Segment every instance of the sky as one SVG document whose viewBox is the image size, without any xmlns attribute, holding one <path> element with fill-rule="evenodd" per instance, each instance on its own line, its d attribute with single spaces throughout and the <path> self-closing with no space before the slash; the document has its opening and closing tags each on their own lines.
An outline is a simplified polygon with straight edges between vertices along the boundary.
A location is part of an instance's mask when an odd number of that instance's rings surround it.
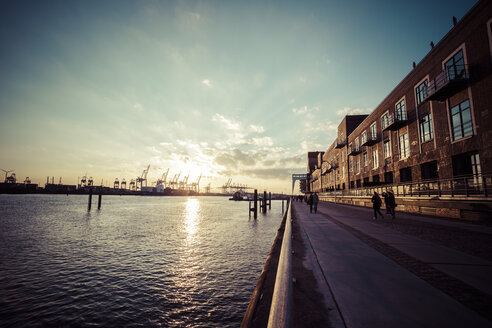
<svg viewBox="0 0 492 328">
<path fill-rule="evenodd" d="M 0 1 L 0 169 L 14 170 L 19 181 L 27 177 L 43 186 L 47 176 L 66 184 L 76 184 L 81 176 L 92 176 L 96 184 L 112 185 L 115 178 L 128 181 L 138 177 L 149 164 L 148 185 L 152 184 L 169 168 L 169 178 L 180 173 L 194 183 L 202 175 L 200 186 L 220 187 L 231 177 L 233 184 L 243 184 L 262 190 L 290 193 L 293 173 L 307 173 L 307 151 L 325 151 L 336 138 L 336 128 L 345 115 L 370 113 L 411 70 L 413 61 L 418 63 L 430 50 L 430 41 L 436 43 L 452 28 L 452 15 L 460 19 L 477 2 L 464 0 L 390 1 L 137 1 Z"/>
</svg>

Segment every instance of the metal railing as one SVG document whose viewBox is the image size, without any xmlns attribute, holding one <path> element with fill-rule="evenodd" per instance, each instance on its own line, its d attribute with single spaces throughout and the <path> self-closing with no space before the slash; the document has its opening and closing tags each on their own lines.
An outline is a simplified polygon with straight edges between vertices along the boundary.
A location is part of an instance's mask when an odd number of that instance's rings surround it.
<svg viewBox="0 0 492 328">
<path fill-rule="evenodd" d="M 439 73 L 434 79 L 430 80 L 424 96 L 425 99 L 429 98 L 435 93 L 442 88 L 448 84 L 453 81 L 465 81 L 469 78 L 469 74 L 468 65 L 464 64 L 455 65 L 448 67 L 444 70 Z"/>
<path fill-rule="evenodd" d="M 290 200 L 288 206 L 284 232 L 278 266 L 268 322 L 268 328 L 279 327 L 292 327 L 293 309 L 293 292 L 292 269 L 292 226 L 291 222 L 292 218 L 292 200 Z"/>
<path fill-rule="evenodd" d="M 486 198 L 492 196 L 492 175 L 467 175 L 465 176 L 460 176 L 448 179 L 444 179 L 422 180 L 423 181 L 390 184 L 352 189 L 340 190 L 322 193 L 323 195 L 330 196 L 346 196 L 371 196 L 375 191 L 380 194 L 388 190 L 392 190 L 396 197 L 450 197 L 477 197 Z"/>
</svg>

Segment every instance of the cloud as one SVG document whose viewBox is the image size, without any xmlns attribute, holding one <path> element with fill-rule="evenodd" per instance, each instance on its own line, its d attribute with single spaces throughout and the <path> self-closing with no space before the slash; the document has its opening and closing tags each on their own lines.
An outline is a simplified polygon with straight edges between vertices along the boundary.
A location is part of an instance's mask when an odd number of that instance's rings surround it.
<svg viewBox="0 0 492 328">
<path fill-rule="evenodd" d="M 304 106 L 300 108 L 293 108 L 292 111 L 294 114 L 299 115 L 304 114 L 308 112 L 308 110 L 307 106 Z"/>
<path fill-rule="evenodd" d="M 240 124 L 237 122 L 233 120 L 225 118 L 225 117 L 217 113 L 212 117 L 212 120 L 218 122 L 222 123 L 225 127 L 226 129 L 235 131 L 239 131 L 240 129 Z"/>
<path fill-rule="evenodd" d="M 251 144 L 262 147 L 268 146 L 272 146 L 273 144 L 273 139 L 272 141 L 271 137 L 262 137 L 260 138 L 254 137 L 250 140 Z"/>
<path fill-rule="evenodd" d="M 216 156 L 214 160 L 219 165 L 223 166 L 228 170 L 240 168 L 242 166 L 255 166 L 255 160 L 251 156 L 244 152 L 238 149 L 234 149 L 230 152 L 223 152 Z"/>
<path fill-rule="evenodd" d="M 201 83 L 210 88 L 212 87 L 211 81 L 207 79 L 204 79 Z"/>
<path fill-rule="evenodd" d="M 344 107 L 344 108 L 337 111 L 337 115 L 342 116 L 350 115 L 354 115 L 369 114 L 371 111 L 371 109 L 367 108 L 368 109 L 356 108 L 352 109 L 351 107 Z"/>
<path fill-rule="evenodd" d="M 133 106 L 134 109 L 138 112 L 142 112 L 144 109 L 142 105 L 143 104 L 137 103 L 136 102 Z"/>
<path fill-rule="evenodd" d="M 265 130 L 263 126 L 255 125 L 250 125 L 249 127 L 251 131 L 258 133 L 263 133 Z"/>
</svg>

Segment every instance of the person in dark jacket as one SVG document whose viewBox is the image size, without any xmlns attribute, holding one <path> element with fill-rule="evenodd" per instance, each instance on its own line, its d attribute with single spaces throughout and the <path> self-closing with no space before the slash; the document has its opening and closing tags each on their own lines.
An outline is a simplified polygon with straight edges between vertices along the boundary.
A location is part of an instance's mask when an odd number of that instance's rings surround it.
<svg viewBox="0 0 492 328">
<path fill-rule="evenodd" d="M 374 212 L 373 220 L 376 220 L 377 218 L 377 214 L 379 214 L 384 220 L 384 217 L 382 213 L 381 214 L 380 209 L 382 202 L 382 201 L 380 197 L 377 192 L 374 192 L 374 195 L 373 195 L 371 200 L 373 204 L 373 208 Z"/>
<path fill-rule="evenodd" d="M 319 200 L 319 198 L 317 194 L 318 193 L 314 193 L 313 198 L 313 203 L 314 213 L 316 214 L 317 212 L 317 208 Z"/>
<path fill-rule="evenodd" d="M 396 202 L 394 194 L 393 195 L 392 191 L 388 191 L 387 194 L 388 200 L 386 204 L 388 211 L 389 209 L 389 214 L 391 214 L 393 219 L 395 219 L 395 212 Z"/>
<path fill-rule="evenodd" d="M 391 214 L 389 206 L 389 196 L 387 192 L 383 192 L 382 195 L 383 196 L 386 209 L 386 214 Z"/>
<path fill-rule="evenodd" d="M 313 207 L 313 196 L 314 195 L 310 194 L 307 200 L 307 203 L 310 207 L 310 213 L 312 213 Z"/>
</svg>

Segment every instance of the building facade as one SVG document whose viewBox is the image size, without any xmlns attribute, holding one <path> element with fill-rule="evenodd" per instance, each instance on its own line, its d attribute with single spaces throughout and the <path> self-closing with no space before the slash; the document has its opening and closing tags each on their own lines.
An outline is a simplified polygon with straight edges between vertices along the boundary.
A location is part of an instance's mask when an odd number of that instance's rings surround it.
<svg viewBox="0 0 492 328">
<path fill-rule="evenodd" d="M 454 26 L 437 45 L 431 44 L 431 50 L 426 56 L 368 116 L 347 116 L 340 124 L 337 137 L 322 156 L 322 160 L 315 169 L 310 170 L 312 191 L 323 192 L 337 190 L 354 189 L 384 185 L 409 184 L 425 181 L 453 181 L 464 177 L 465 188 L 480 188 L 492 174 L 492 109 L 492 1 L 480 1 L 458 22 L 453 18 Z M 448 188 L 456 188 L 454 181 Z"/>
</svg>

